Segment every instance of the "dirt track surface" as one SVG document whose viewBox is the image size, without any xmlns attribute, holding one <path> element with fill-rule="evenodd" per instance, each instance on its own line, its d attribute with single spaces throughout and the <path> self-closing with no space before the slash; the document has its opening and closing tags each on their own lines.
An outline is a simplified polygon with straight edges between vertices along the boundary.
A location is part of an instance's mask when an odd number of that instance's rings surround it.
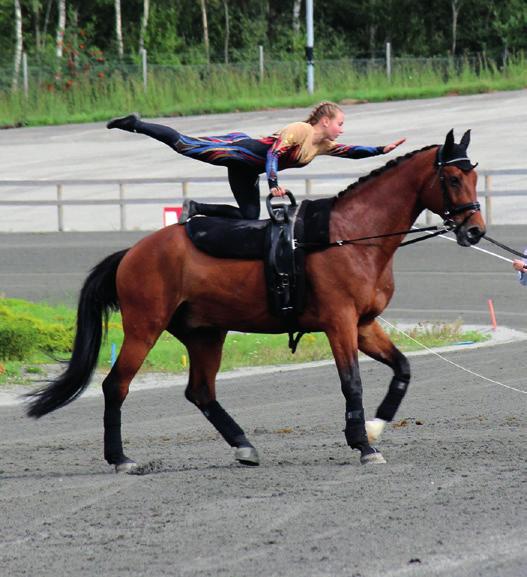
<svg viewBox="0 0 527 577">
<path fill-rule="evenodd" d="M 0 566 L 4 575 L 87 576 L 99 575 L 271 577 L 337 576 L 356 577 L 450 576 L 519 577 L 527 572 L 525 420 L 526 395 L 481 380 L 429 355 L 412 358 L 413 381 L 395 425 L 388 429 L 380 445 L 389 464 L 360 466 L 357 454 L 348 449 L 342 432 L 344 405 L 335 369 L 331 366 L 224 380 L 219 385 L 220 400 L 240 423 L 260 451 L 262 463 L 257 469 L 234 465 L 232 451 L 184 396 L 182 386 L 133 392 L 125 403 L 123 425 L 126 452 L 152 471 L 143 476 L 116 475 L 102 459 L 102 396 L 87 397 L 37 422 L 24 419 L 21 406 L 0 408 L 2 526 L 0 548 Z M 525 391 L 525 342 L 448 354 L 448 358 L 501 382 Z M 362 364 L 366 411 L 370 417 L 386 391 L 390 371 L 374 362 Z"/>
</svg>

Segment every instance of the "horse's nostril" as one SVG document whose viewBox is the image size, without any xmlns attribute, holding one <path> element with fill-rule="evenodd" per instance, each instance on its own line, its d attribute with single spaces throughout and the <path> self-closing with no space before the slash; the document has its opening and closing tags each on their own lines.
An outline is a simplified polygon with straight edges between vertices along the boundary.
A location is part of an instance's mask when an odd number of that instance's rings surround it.
<svg viewBox="0 0 527 577">
<path fill-rule="evenodd" d="M 479 227 L 475 226 L 473 226 L 468 229 L 466 233 L 467 237 L 471 243 L 475 243 L 476 242 L 483 236 L 484 232 Z"/>
</svg>

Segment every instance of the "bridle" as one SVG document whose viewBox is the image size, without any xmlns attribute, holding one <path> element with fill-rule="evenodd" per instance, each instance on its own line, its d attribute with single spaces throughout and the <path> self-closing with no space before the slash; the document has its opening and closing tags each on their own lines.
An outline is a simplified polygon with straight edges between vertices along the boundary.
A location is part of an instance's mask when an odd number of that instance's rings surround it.
<svg viewBox="0 0 527 577">
<path fill-rule="evenodd" d="M 452 165 L 464 170 L 459 164 L 464 161 L 470 162 L 469 157 L 458 157 L 448 160 L 444 160 L 444 147 L 443 145 L 438 148 L 435 163 L 443 197 L 443 213 L 444 227 L 455 232 L 456 232 L 470 219 L 472 215 L 481 210 L 480 202 L 474 202 L 456 205 L 452 202 L 445 176 L 444 171 L 445 166 Z M 466 211 L 470 211 L 461 222 L 456 223 L 453 218 L 456 215 Z M 477 165 L 471 165 L 472 169 L 476 167 Z"/>
</svg>

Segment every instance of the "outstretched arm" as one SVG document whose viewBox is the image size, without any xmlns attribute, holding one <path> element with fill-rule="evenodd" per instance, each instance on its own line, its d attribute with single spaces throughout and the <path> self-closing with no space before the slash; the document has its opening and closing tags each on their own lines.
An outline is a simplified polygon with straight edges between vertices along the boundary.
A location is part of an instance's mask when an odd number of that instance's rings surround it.
<svg viewBox="0 0 527 577">
<path fill-rule="evenodd" d="M 355 145 L 347 145 L 335 143 L 332 148 L 327 153 L 332 156 L 337 156 L 347 158 L 358 159 L 370 157 L 390 152 L 405 142 L 406 138 L 402 138 L 385 146 L 380 146 L 374 147 Z"/>
</svg>

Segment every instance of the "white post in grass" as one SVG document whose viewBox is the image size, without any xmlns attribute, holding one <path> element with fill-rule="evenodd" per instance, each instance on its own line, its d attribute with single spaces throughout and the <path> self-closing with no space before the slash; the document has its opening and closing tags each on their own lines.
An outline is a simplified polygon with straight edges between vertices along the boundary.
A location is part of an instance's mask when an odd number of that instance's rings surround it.
<svg viewBox="0 0 527 577">
<path fill-rule="evenodd" d="M 28 72 L 27 53 L 24 51 L 22 55 L 22 60 L 23 82 L 23 88 L 25 97 L 28 98 L 29 87 Z"/>
<path fill-rule="evenodd" d="M 386 71 L 388 80 L 391 81 L 392 70 L 391 55 L 391 43 L 387 41 L 386 46 Z"/>
<path fill-rule="evenodd" d="M 143 83 L 144 87 L 144 91 L 146 94 L 147 90 L 147 78 L 148 74 L 147 63 L 147 50 L 144 48 L 141 49 L 142 65 Z"/>
<path fill-rule="evenodd" d="M 260 82 L 263 82 L 264 76 L 264 50 L 263 45 L 258 45 L 259 51 L 259 76 Z"/>
<path fill-rule="evenodd" d="M 313 16 L 313 0 L 306 0 L 306 21 L 307 35 L 306 50 L 307 72 L 307 90 L 309 94 L 313 94 L 314 90 L 314 55 L 313 57 L 314 41 Z"/>
</svg>

